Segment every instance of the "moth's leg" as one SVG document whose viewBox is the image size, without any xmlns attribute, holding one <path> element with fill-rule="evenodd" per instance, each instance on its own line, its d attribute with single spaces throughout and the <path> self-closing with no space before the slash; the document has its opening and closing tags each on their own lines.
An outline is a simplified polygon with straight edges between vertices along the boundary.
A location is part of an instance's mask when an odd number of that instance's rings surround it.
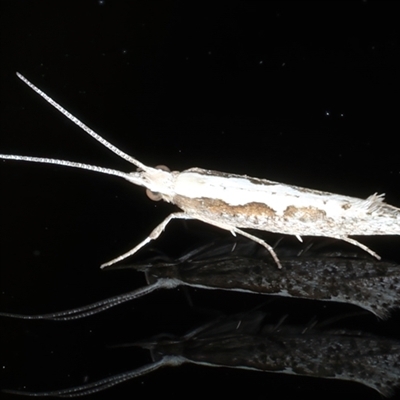
<svg viewBox="0 0 400 400">
<path fill-rule="evenodd" d="M 348 237 L 339 237 L 336 239 L 339 239 L 349 243 L 360 248 L 379 260 L 382 258 L 376 253 L 365 245 L 355 240 Z"/>
<path fill-rule="evenodd" d="M 231 232 L 232 235 L 236 236 L 237 233 L 252 240 L 259 244 L 267 249 L 273 258 L 277 265 L 280 270 L 282 267 L 278 257 L 275 252 L 272 246 L 268 244 L 263 240 L 240 229 L 234 226 L 228 225 L 204 218 L 196 218 L 206 223 Z"/>
<path fill-rule="evenodd" d="M 103 264 L 102 264 L 100 268 L 104 268 L 122 260 L 132 255 L 152 240 L 157 239 L 163 231 L 168 223 L 173 219 L 194 219 L 191 216 L 183 212 L 178 212 L 171 214 L 152 231 L 148 237 L 132 249 L 125 253 Z"/>
<path fill-rule="evenodd" d="M 236 228 L 232 228 L 231 230 L 232 234 L 237 233 L 250 239 L 254 241 L 267 249 L 280 269 L 282 268 L 282 266 L 277 255 L 272 246 L 271 246 L 263 240 L 240 229 Z"/>
</svg>

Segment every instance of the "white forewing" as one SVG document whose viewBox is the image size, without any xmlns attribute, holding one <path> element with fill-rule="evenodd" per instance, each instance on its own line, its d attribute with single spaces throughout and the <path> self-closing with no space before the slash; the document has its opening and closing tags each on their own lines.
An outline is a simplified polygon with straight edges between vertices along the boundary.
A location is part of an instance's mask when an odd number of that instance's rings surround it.
<svg viewBox="0 0 400 400">
<path fill-rule="evenodd" d="M 175 189 L 176 194 L 193 199 L 198 198 L 218 199 L 233 207 L 253 203 L 265 204 L 275 212 L 277 216 L 283 216 L 286 210 L 292 206 L 299 209 L 311 207 L 325 212 L 327 218 L 335 219 L 349 214 L 350 210 L 352 214 L 364 215 L 369 209 L 368 205 L 372 203 L 367 200 L 297 187 L 270 181 L 233 175 L 229 177 L 197 172 L 188 171 L 181 172 L 177 179 Z M 383 199 L 377 197 L 378 201 Z"/>
</svg>

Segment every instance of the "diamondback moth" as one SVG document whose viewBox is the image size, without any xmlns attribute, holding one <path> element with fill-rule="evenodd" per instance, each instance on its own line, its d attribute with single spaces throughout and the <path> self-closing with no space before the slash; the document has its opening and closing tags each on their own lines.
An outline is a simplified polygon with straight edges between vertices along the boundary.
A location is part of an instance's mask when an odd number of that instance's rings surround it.
<svg viewBox="0 0 400 400">
<path fill-rule="evenodd" d="M 243 230 L 242 228 L 260 230 L 283 234 L 294 235 L 301 241 L 301 236 L 321 236 L 342 240 L 362 249 L 378 259 L 379 255 L 365 245 L 350 237 L 354 235 L 400 235 L 400 209 L 385 203 L 383 194 L 374 194 L 364 199 L 304 188 L 257 178 L 197 168 L 191 168 L 181 172 L 147 166 L 116 147 L 95 132 L 38 88 L 17 72 L 17 76 L 26 84 L 65 116 L 108 149 L 137 167 L 138 171 L 128 173 L 108 168 L 64 160 L 16 155 L 0 154 L 0 159 L 25 161 L 52 164 L 88 170 L 123 178 L 132 183 L 146 188 L 148 196 L 153 200 L 163 200 L 176 205 L 182 210 L 169 215 L 141 242 L 129 251 L 103 264 L 102 268 L 120 261 L 134 254 L 152 240 L 157 239 L 170 221 L 174 219 L 196 219 L 255 241 L 266 248 L 281 269 L 281 264 L 272 246 L 260 238 Z"/>
</svg>

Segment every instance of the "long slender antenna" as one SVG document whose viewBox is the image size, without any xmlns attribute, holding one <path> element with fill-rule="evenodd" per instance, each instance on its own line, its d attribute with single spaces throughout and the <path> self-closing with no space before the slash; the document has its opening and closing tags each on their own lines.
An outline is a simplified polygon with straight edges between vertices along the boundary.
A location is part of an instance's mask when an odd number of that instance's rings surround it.
<svg viewBox="0 0 400 400">
<path fill-rule="evenodd" d="M 113 376 L 94 382 L 66 389 L 44 392 L 27 392 L 19 390 L 3 390 L 3 392 L 18 395 L 37 397 L 52 397 L 71 398 L 94 394 L 126 381 L 143 376 L 165 366 L 178 366 L 184 363 L 186 360 L 180 357 L 172 356 L 164 356 L 161 360 L 144 366 L 134 370 Z"/>
<path fill-rule="evenodd" d="M 137 160 L 116 147 L 102 137 L 69 112 L 65 109 L 59 104 L 41 90 L 38 88 L 22 75 L 16 71 L 16 75 L 26 84 L 33 90 L 37 93 L 50 104 L 70 120 L 91 136 L 97 141 L 120 157 L 131 163 L 144 170 L 148 169 L 148 167 Z"/>
<path fill-rule="evenodd" d="M 79 319 L 88 317 L 96 314 L 118 305 L 146 295 L 156 290 L 164 288 L 168 289 L 178 286 L 180 282 L 163 279 L 160 279 L 152 284 L 142 288 L 123 294 L 112 297 L 84 306 L 59 312 L 37 315 L 24 315 L 12 313 L 6 313 L 0 312 L 0 317 L 5 317 L 21 319 L 38 320 L 66 321 Z"/>
<path fill-rule="evenodd" d="M 57 159 L 37 157 L 4 154 L 0 154 L 0 159 L 34 162 L 41 163 L 52 164 L 71 167 L 74 168 L 84 169 L 101 173 L 111 175 L 117 176 L 131 181 L 134 179 L 134 175 L 113 169 L 81 163 Z"/>
</svg>

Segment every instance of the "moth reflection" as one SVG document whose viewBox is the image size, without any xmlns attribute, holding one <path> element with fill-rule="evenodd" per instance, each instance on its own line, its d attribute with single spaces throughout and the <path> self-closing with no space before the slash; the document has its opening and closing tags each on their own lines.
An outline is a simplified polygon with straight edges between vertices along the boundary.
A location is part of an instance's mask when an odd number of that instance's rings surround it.
<svg viewBox="0 0 400 400">
<path fill-rule="evenodd" d="M 286 325 L 284 316 L 278 323 L 265 323 L 266 313 L 256 310 L 246 314 L 242 313 L 230 317 L 220 318 L 197 328 L 180 337 L 165 334 L 131 344 L 133 346 L 147 349 L 151 352 L 152 362 L 139 368 L 97 381 L 66 389 L 42 392 L 7 391 L 10 393 L 31 396 L 75 397 L 97 393 L 120 383 L 146 375 L 162 367 L 175 367 L 187 363 L 211 367 L 221 367 L 259 371 L 356 382 L 371 388 L 388 397 L 394 393 L 394 388 L 400 384 L 400 341 L 364 333 L 340 329 L 326 329 L 328 323 L 301 325 Z"/>
<path fill-rule="evenodd" d="M 69 320 L 87 317 L 128 301 L 147 295 L 158 289 L 170 289 L 182 286 L 204 289 L 242 292 L 343 303 L 355 305 L 371 312 L 381 319 L 387 318 L 392 310 L 400 307 L 400 267 L 397 263 L 376 260 L 365 256 L 341 251 L 313 250 L 309 248 L 299 254 L 298 250 L 280 245 L 275 248 L 282 262 L 283 269 L 278 270 L 274 262 L 265 257 L 265 250 L 247 241 L 231 240 L 210 243 L 204 246 L 200 246 L 176 259 L 171 259 L 165 256 L 157 255 L 140 264 L 114 267 L 114 269 L 130 268 L 145 273 L 148 285 L 144 287 L 81 307 L 64 311 L 38 315 L 24 315 L 0 312 L 0 316 L 28 319 Z"/>
</svg>

